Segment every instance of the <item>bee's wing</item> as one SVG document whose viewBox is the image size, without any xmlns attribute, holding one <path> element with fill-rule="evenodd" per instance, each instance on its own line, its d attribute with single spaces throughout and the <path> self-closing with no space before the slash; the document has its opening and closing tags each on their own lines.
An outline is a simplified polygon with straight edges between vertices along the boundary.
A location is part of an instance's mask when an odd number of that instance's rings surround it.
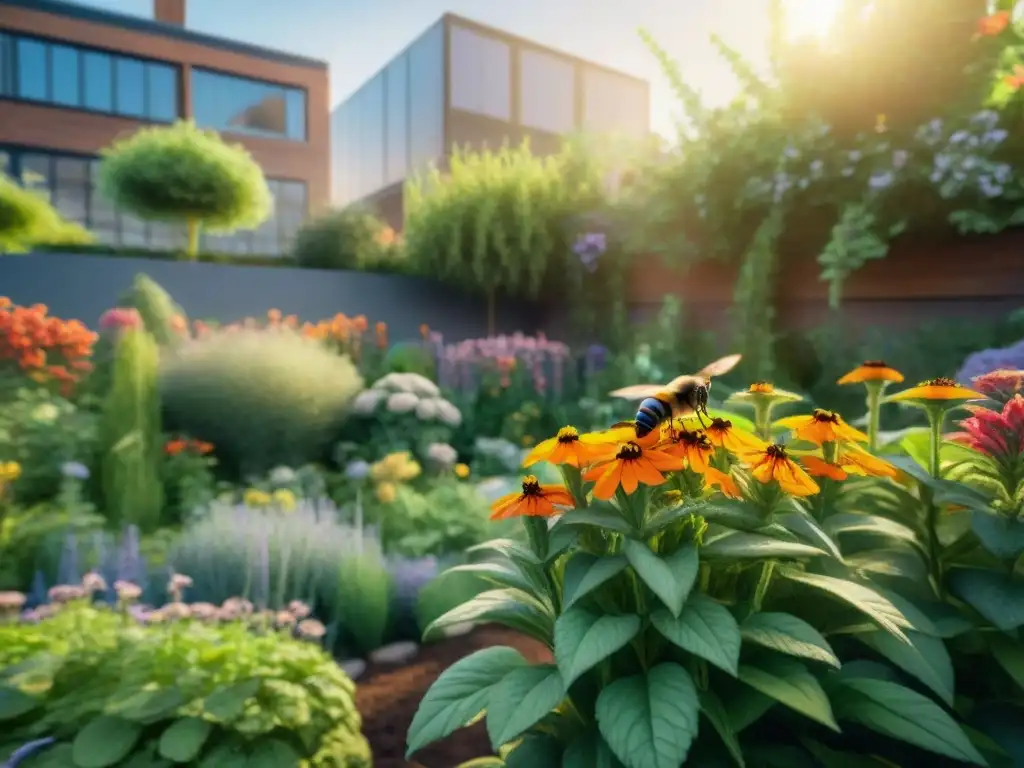
<svg viewBox="0 0 1024 768">
<path fill-rule="evenodd" d="M 672 392 L 679 392 L 692 384 L 703 383 L 703 377 L 700 375 L 683 375 L 677 377 L 667 384 L 663 389 Z"/>
<path fill-rule="evenodd" d="M 629 386 L 615 390 L 609 393 L 610 397 L 632 400 L 643 400 L 644 398 L 651 397 L 665 390 L 663 385 L 640 384 Z"/>
<path fill-rule="evenodd" d="M 705 366 L 696 376 L 705 379 L 724 375 L 730 371 L 740 362 L 742 355 L 738 354 L 733 354 L 721 358 Z"/>
</svg>

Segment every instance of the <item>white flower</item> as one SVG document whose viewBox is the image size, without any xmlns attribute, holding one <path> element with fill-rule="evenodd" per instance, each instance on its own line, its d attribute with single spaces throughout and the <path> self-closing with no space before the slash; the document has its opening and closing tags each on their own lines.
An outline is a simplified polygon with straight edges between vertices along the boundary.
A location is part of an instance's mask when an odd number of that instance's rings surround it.
<svg viewBox="0 0 1024 768">
<path fill-rule="evenodd" d="M 90 474 L 89 469 L 81 462 L 64 462 L 60 468 L 61 473 L 65 478 L 81 480 L 85 480 L 89 478 Z"/>
<path fill-rule="evenodd" d="M 374 413 L 381 401 L 385 396 L 383 392 L 370 389 L 362 392 L 355 398 L 352 404 L 353 413 L 365 416 Z"/>
<path fill-rule="evenodd" d="M 349 479 L 360 480 L 368 476 L 370 470 L 370 466 L 366 461 L 360 460 L 356 460 L 349 463 L 345 469 L 345 474 Z"/>
<path fill-rule="evenodd" d="M 438 404 L 440 400 L 436 398 L 430 398 L 419 401 L 416 407 L 416 414 L 417 418 L 423 421 L 432 421 L 439 418 L 439 411 Z"/>
<path fill-rule="evenodd" d="M 421 375 L 413 373 L 391 373 L 386 375 L 373 384 L 372 389 L 390 392 L 405 392 L 415 394 L 422 397 L 436 397 L 440 395 L 440 391 L 436 384 Z"/>
<path fill-rule="evenodd" d="M 430 443 L 426 449 L 426 453 L 429 459 L 443 466 L 451 466 L 456 463 L 458 456 L 456 449 L 449 445 L 444 443 Z"/>
<path fill-rule="evenodd" d="M 437 399 L 438 409 L 438 417 L 441 422 L 450 427 L 457 427 L 461 425 L 462 421 L 461 413 L 458 408 L 447 400 Z"/>
<path fill-rule="evenodd" d="M 280 466 L 271 470 L 269 477 L 271 483 L 275 485 L 285 485 L 293 482 L 296 478 L 296 473 L 292 468 L 285 466 Z"/>
<path fill-rule="evenodd" d="M 399 414 L 408 413 L 416 409 L 420 399 L 415 394 L 408 392 L 396 392 L 388 396 L 386 406 L 388 411 L 392 413 Z"/>
</svg>

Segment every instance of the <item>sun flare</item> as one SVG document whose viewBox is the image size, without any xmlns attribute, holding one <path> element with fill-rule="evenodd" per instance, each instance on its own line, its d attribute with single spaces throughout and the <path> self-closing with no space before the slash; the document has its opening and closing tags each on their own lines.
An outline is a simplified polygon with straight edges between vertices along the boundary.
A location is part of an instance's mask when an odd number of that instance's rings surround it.
<svg viewBox="0 0 1024 768">
<path fill-rule="evenodd" d="M 783 5 L 786 18 L 787 35 L 792 38 L 813 37 L 823 37 L 829 33 L 843 4 L 844 0 L 784 0 Z"/>
</svg>

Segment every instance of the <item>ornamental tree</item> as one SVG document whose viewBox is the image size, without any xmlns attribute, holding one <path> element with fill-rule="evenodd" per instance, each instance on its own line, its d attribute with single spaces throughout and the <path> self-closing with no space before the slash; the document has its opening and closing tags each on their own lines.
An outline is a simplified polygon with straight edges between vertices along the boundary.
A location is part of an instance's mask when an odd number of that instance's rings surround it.
<svg viewBox="0 0 1024 768">
<path fill-rule="evenodd" d="M 7 176 L 0 174 L 0 252 L 22 252 L 35 245 L 46 244 L 51 245 L 91 242 L 91 235 L 77 224 L 63 219 L 44 197 L 36 192 L 23 188 Z"/>
<path fill-rule="evenodd" d="M 185 222 L 188 237 L 186 254 L 194 259 L 198 252 L 201 229 L 224 233 L 256 227 L 266 219 L 271 210 L 272 198 L 261 169 L 243 146 L 227 143 L 215 132 L 197 128 L 192 121 L 180 121 L 172 126 L 145 128 L 105 149 L 99 175 L 99 190 L 115 205 L 146 220 Z"/>
</svg>

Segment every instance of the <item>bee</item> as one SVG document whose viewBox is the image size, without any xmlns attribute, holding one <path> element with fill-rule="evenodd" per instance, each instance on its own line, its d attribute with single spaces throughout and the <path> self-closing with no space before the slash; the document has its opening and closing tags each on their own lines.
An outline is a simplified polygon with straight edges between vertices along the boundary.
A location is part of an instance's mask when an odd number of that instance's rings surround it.
<svg viewBox="0 0 1024 768">
<path fill-rule="evenodd" d="M 695 414 L 705 427 L 704 417 L 708 416 L 707 403 L 712 377 L 725 375 L 741 361 L 741 355 L 733 354 L 712 362 L 696 374 L 680 376 L 665 385 L 633 385 L 610 392 L 611 397 L 634 400 L 641 399 L 634 421 L 621 423 L 614 426 L 634 426 L 637 438 L 642 438 L 654 431 L 664 422 L 670 422 L 674 418 Z"/>
</svg>

